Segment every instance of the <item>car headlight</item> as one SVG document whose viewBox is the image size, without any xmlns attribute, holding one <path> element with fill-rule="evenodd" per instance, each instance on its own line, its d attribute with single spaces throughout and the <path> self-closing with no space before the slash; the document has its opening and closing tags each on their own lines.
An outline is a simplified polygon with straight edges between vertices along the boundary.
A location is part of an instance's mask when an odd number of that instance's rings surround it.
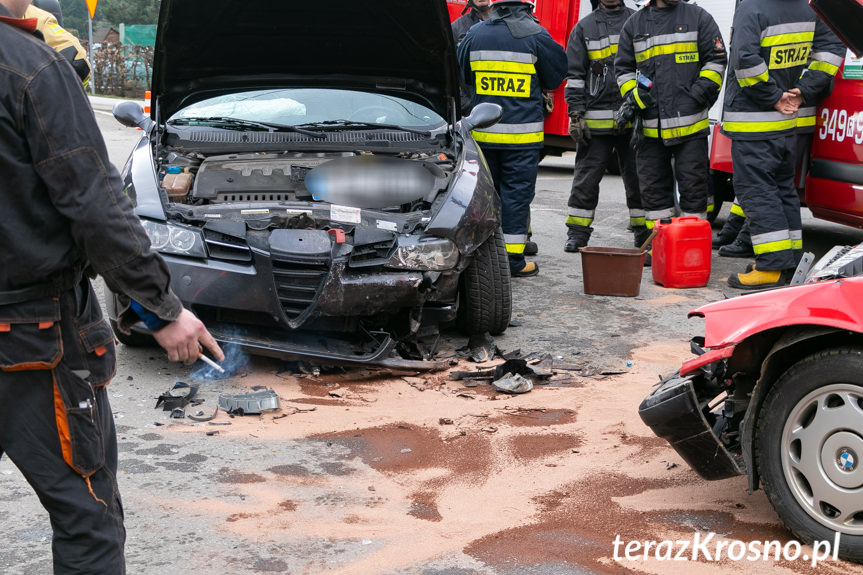
<svg viewBox="0 0 863 575">
<path fill-rule="evenodd" d="M 150 240 L 152 249 L 161 253 L 199 257 L 206 257 L 206 252 L 201 234 L 196 230 L 171 224 L 160 223 L 149 220 L 141 220 L 142 225 Z"/>
<path fill-rule="evenodd" d="M 447 239 L 432 237 L 415 237 L 408 236 L 399 238 L 397 247 L 385 267 L 423 271 L 440 271 L 452 269 L 458 264 L 459 252 L 454 243 Z"/>
</svg>

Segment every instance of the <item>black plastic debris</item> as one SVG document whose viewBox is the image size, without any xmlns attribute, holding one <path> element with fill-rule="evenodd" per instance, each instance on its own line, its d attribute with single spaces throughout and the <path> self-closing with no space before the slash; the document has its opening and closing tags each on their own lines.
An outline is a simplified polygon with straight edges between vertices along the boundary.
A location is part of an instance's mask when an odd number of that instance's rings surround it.
<svg viewBox="0 0 863 575">
<path fill-rule="evenodd" d="M 174 408 L 171 412 L 171 418 L 176 419 L 181 419 L 185 418 L 185 409 L 180 407 L 176 407 L 178 408 Z"/>
<path fill-rule="evenodd" d="M 176 382 L 172 388 L 160 395 L 157 399 L 156 410 L 160 407 L 165 411 L 172 411 L 178 408 L 183 408 L 190 403 L 199 389 L 199 385 L 195 384 L 190 385 L 184 382 Z"/>
<path fill-rule="evenodd" d="M 258 414 L 266 410 L 278 409 L 280 406 L 279 396 L 271 388 L 265 390 L 252 393 L 232 395 L 220 395 L 218 401 L 218 407 L 230 415 L 241 415 Z"/>
</svg>

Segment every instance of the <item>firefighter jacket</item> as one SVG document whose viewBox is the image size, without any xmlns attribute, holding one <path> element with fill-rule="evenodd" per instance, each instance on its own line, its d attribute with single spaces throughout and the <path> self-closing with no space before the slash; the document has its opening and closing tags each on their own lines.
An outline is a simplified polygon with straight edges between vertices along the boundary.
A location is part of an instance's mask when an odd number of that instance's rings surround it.
<svg viewBox="0 0 863 575">
<path fill-rule="evenodd" d="M 60 26 L 56 18 L 52 13 L 30 5 L 25 12 L 24 19 L 37 18 L 36 28 L 43 35 L 45 42 L 68 60 L 75 70 L 82 82 L 86 85 L 89 81 L 91 70 L 87 55 L 83 47 L 75 36 Z"/>
<path fill-rule="evenodd" d="M 615 64 L 617 80 L 622 96 L 627 96 L 636 86 L 639 73 L 654 83 L 650 91 L 654 103 L 642 111 L 644 137 L 661 138 L 664 144 L 672 145 L 698 137 L 706 137 L 709 131 L 708 110 L 718 97 L 722 84 L 727 58 L 725 47 L 718 27 L 711 15 L 699 6 L 682 2 L 674 6 L 658 8 L 652 2 L 633 15 L 625 24 L 621 32 Z"/>
<path fill-rule="evenodd" d="M 100 274 L 112 291 L 130 296 L 164 320 L 175 320 L 183 310 L 180 300 L 169 290 L 170 278 L 166 265 L 159 255 L 151 251 L 149 240 L 133 211 L 129 197 L 124 193 L 121 178 L 111 163 L 83 86 L 61 55 L 33 36 L 37 20 L 12 18 L 0 4 L 0 126 L 0 203 L 3 207 L 0 230 L 0 306 L 59 295 L 77 284 L 85 270 Z"/>
<path fill-rule="evenodd" d="M 496 125 L 472 132 L 475 140 L 486 148 L 542 148 L 544 139 L 544 109 L 542 95 L 543 90 L 553 90 L 559 87 L 566 73 L 566 54 L 563 48 L 553 40 L 547 30 L 536 25 L 536 32 L 520 37 L 514 36 L 505 20 L 494 16 L 472 27 L 458 47 L 457 54 L 462 77 L 466 85 L 475 91 L 473 105 L 487 101 L 503 107 L 502 119 Z"/>
<path fill-rule="evenodd" d="M 635 12 L 631 8 L 625 7 L 620 10 L 612 12 L 599 8 L 578 22 L 571 32 L 567 45 L 568 71 L 566 77 L 565 98 L 569 107 L 569 114 L 582 113 L 593 135 L 606 135 L 619 132 L 614 116 L 622 101 L 616 81 L 614 61 L 618 48 L 619 33 L 627 19 Z"/>
<path fill-rule="evenodd" d="M 471 9 L 468 13 L 461 16 L 452 23 L 451 27 L 454 40 L 457 47 L 464 37 L 472 26 L 482 21 L 482 18 L 476 9 L 471 8 Z"/>
<path fill-rule="evenodd" d="M 844 59 L 845 48 L 838 39 L 816 15 L 805 0 L 746 0 L 737 7 L 734 19 L 731 52 L 730 79 L 724 98 L 722 132 L 732 139 L 761 139 L 788 134 L 796 130 L 815 129 L 814 103 L 831 81 Z M 774 109 L 774 105 L 786 91 L 798 87 L 805 103 L 796 114 L 784 114 Z"/>
</svg>

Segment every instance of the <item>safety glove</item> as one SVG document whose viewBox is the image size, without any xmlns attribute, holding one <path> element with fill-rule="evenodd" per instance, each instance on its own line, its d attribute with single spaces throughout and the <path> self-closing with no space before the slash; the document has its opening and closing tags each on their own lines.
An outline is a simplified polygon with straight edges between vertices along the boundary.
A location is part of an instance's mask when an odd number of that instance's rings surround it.
<svg viewBox="0 0 863 575">
<path fill-rule="evenodd" d="M 583 112 L 573 112 L 570 116 L 569 134 L 577 144 L 586 144 L 591 138 L 590 130 L 585 120 Z"/>
</svg>

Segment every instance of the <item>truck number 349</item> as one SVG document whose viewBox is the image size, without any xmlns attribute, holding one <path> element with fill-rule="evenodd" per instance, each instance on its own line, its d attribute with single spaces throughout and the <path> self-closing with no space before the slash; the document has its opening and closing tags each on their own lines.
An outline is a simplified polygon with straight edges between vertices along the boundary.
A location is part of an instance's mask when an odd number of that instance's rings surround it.
<svg viewBox="0 0 863 575">
<path fill-rule="evenodd" d="M 843 109 L 838 110 L 836 109 L 822 108 L 820 112 L 818 138 L 822 140 L 830 139 L 839 142 L 853 139 L 854 143 L 859 144 L 863 144 L 863 112 L 858 112 L 850 113 Z"/>
</svg>

